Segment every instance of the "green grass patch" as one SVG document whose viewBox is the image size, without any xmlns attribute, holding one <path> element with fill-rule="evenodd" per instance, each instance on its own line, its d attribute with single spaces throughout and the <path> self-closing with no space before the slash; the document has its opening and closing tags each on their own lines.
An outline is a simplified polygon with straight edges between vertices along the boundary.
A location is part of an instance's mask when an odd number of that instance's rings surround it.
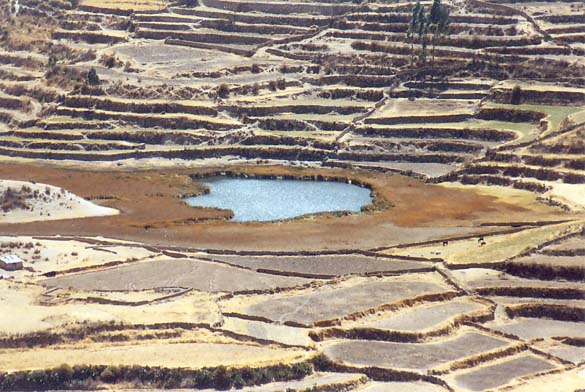
<svg viewBox="0 0 585 392">
<path fill-rule="evenodd" d="M 485 105 L 486 108 L 499 108 L 534 111 L 541 112 L 547 114 L 546 120 L 549 124 L 546 131 L 542 133 L 542 136 L 559 131 L 563 123 L 568 117 L 585 109 L 584 107 L 563 106 L 549 105 L 533 105 L 523 104 L 519 105 L 490 103 Z"/>
</svg>

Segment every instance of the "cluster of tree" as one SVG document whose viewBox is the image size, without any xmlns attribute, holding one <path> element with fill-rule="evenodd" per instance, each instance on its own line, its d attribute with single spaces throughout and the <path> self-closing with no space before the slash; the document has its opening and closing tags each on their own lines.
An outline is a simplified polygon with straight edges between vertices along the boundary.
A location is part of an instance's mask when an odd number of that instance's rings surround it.
<svg viewBox="0 0 585 392">
<path fill-rule="evenodd" d="M 276 80 L 271 80 L 268 85 L 268 88 L 272 91 L 282 90 L 286 89 L 286 80 L 283 78 Z"/>
<path fill-rule="evenodd" d="M 86 83 L 93 86 L 100 85 L 101 81 L 97 73 L 96 69 L 92 67 L 88 72 L 86 76 Z"/>
<path fill-rule="evenodd" d="M 217 96 L 221 98 L 225 98 L 229 97 L 230 91 L 230 89 L 228 85 L 224 83 L 223 83 L 219 85 L 216 90 Z"/>
<path fill-rule="evenodd" d="M 512 90 L 511 92 L 510 101 L 511 104 L 518 105 L 522 102 L 522 97 L 523 93 L 521 88 L 519 85 L 515 85 Z"/>
<path fill-rule="evenodd" d="M 0 391 L 7 391 L 19 390 L 24 391 L 62 389 L 95 389 L 96 385 L 102 384 L 131 383 L 137 386 L 146 385 L 157 388 L 206 388 L 227 389 L 258 385 L 279 381 L 285 381 L 301 379 L 313 373 L 313 365 L 307 361 L 288 365 L 278 365 L 260 368 L 228 368 L 223 366 L 194 370 L 139 366 L 111 366 L 95 365 L 71 366 L 64 364 L 55 369 L 23 371 L 12 373 L 0 373 Z"/>
<path fill-rule="evenodd" d="M 420 46 L 418 54 L 418 63 L 425 66 L 427 62 L 428 38 L 430 34 L 432 48 L 431 55 L 432 57 L 431 66 L 434 67 L 435 49 L 437 44 L 441 38 L 447 35 L 449 26 L 449 9 L 445 6 L 441 4 L 441 0 L 434 0 L 431 7 L 427 13 L 424 6 L 417 1 L 412 11 L 412 14 L 407 33 L 407 37 L 411 43 L 411 60 L 414 65 L 416 52 L 414 46 L 417 42 Z"/>
</svg>

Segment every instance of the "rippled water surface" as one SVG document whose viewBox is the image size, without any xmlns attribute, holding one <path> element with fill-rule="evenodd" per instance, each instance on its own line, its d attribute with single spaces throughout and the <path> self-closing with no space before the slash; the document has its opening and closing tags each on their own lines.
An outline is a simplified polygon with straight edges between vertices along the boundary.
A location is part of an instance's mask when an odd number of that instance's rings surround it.
<svg viewBox="0 0 585 392">
<path fill-rule="evenodd" d="M 312 213 L 342 211 L 360 211 L 362 206 L 370 204 L 372 200 L 369 189 L 345 183 L 320 181 L 227 178 L 209 178 L 205 183 L 210 189 L 210 194 L 189 198 L 185 201 L 192 206 L 213 207 L 232 210 L 234 214 L 234 221 L 268 221 L 286 219 Z"/>
</svg>

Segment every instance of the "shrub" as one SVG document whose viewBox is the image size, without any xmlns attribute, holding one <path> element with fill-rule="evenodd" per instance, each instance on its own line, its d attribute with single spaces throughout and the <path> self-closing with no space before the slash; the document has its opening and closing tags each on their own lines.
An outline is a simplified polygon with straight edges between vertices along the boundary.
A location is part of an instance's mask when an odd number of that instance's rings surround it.
<svg viewBox="0 0 585 392">
<path fill-rule="evenodd" d="M 246 386 L 246 383 L 240 374 L 236 374 L 233 378 L 233 385 L 236 389 L 240 389 Z"/>
<path fill-rule="evenodd" d="M 312 361 L 314 368 L 319 371 L 329 371 L 331 368 L 331 363 L 325 355 L 321 354 L 313 358 Z"/>
<path fill-rule="evenodd" d="M 313 368 L 309 363 L 305 362 L 299 362 L 301 363 L 296 363 L 292 365 L 291 366 L 291 370 L 293 374 L 293 378 L 302 378 L 313 373 Z"/>
<path fill-rule="evenodd" d="M 24 188 L 19 191 L 9 187 L 3 192 L 5 193 L 0 193 L 0 209 L 4 212 L 8 212 L 13 210 L 20 209 L 27 210 L 31 208 L 28 202 L 28 200 L 34 197 L 34 194 L 27 192 Z"/>
<path fill-rule="evenodd" d="M 226 98 L 229 96 L 230 90 L 230 89 L 227 84 L 224 83 L 217 87 L 217 95 L 222 98 Z"/>
<path fill-rule="evenodd" d="M 92 67 L 88 72 L 86 78 L 86 80 L 87 84 L 92 85 L 99 85 L 101 82 L 96 70 Z"/>
<path fill-rule="evenodd" d="M 286 81 L 283 77 L 282 79 L 280 79 L 276 82 L 277 84 L 277 88 L 281 90 L 287 89 L 286 88 Z"/>
<path fill-rule="evenodd" d="M 109 68 L 118 67 L 123 65 L 123 62 L 118 59 L 115 55 L 111 54 L 103 54 L 101 58 L 100 59 L 100 63 L 106 67 Z"/>
<path fill-rule="evenodd" d="M 126 61 L 126 63 L 124 65 L 124 72 L 130 73 L 133 72 L 138 72 L 138 70 L 132 67 L 132 63 L 130 61 Z"/>
<path fill-rule="evenodd" d="M 213 378 L 214 386 L 221 389 L 229 389 L 233 386 L 233 381 L 231 373 L 225 366 L 219 366 L 216 370 Z"/>
<path fill-rule="evenodd" d="M 520 86 L 519 85 L 515 85 L 512 90 L 511 94 L 510 103 L 516 105 L 520 104 L 522 100 L 522 90 Z"/>
<path fill-rule="evenodd" d="M 261 368 L 228 368 L 224 366 L 196 370 L 176 369 L 142 366 L 128 366 L 78 365 L 72 368 L 66 364 L 54 369 L 24 371 L 12 373 L 0 372 L 0 390 L 5 391 L 23 390 L 70 389 L 88 389 L 100 383 L 108 384 L 126 382 L 138 387 L 148 385 L 158 388 L 172 388 L 179 387 L 205 389 L 203 388 L 229 389 L 233 387 L 239 388 L 268 383 L 275 381 L 286 381 L 294 379 L 301 379 L 313 373 L 313 368 L 311 364 L 305 362 L 289 365 L 277 365 Z"/>
<path fill-rule="evenodd" d="M 99 377 L 102 381 L 106 382 L 111 383 L 115 382 L 118 379 L 119 373 L 117 368 L 113 366 L 108 366 L 101 372 Z"/>
<path fill-rule="evenodd" d="M 62 382 L 66 382 L 71 380 L 73 376 L 74 372 L 70 365 L 69 365 L 65 363 L 60 365 L 57 369 L 55 369 L 54 373 L 58 375 L 58 379 Z"/>
</svg>

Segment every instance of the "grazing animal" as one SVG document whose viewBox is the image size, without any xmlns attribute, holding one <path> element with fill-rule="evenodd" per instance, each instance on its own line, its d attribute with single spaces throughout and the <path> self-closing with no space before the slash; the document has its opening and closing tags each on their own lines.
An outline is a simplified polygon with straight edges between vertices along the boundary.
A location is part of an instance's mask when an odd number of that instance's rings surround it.
<svg viewBox="0 0 585 392">
<path fill-rule="evenodd" d="M 479 243 L 480 247 L 482 247 L 486 245 L 486 242 L 482 239 Z"/>
</svg>

